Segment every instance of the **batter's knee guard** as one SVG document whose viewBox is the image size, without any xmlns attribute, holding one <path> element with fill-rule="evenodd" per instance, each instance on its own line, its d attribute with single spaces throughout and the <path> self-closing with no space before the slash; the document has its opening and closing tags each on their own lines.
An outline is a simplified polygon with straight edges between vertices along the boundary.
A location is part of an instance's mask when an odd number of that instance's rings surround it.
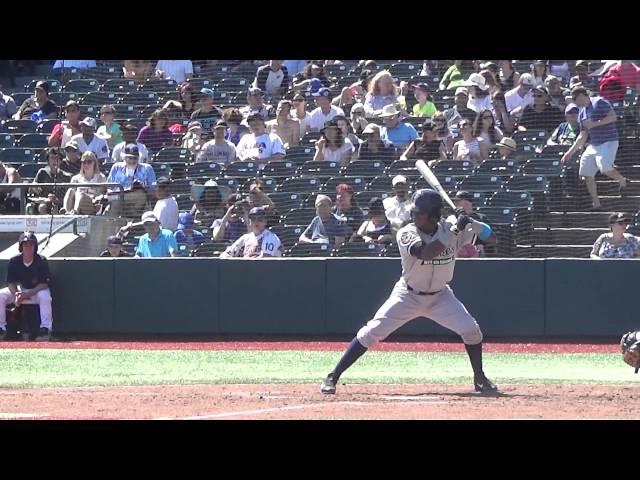
<svg viewBox="0 0 640 480">
<path fill-rule="evenodd" d="M 474 321 L 472 325 L 468 326 L 470 327 L 459 333 L 464 343 L 468 345 L 475 345 L 481 343 L 483 340 L 483 334 L 478 324 Z"/>
</svg>

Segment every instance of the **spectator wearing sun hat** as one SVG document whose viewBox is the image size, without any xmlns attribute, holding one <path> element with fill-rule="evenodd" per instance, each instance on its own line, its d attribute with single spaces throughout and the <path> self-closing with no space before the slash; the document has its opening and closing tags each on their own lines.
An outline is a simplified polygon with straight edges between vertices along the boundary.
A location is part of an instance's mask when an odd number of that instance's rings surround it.
<svg viewBox="0 0 640 480">
<path fill-rule="evenodd" d="M 88 151 L 94 152 L 98 160 L 104 160 L 109 158 L 109 148 L 106 141 L 95 134 L 97 122 L 93 117 L 87 117 L 79 123 L 82 133 L 71 137 L 71 140 L 76 142 L 81 153 Z"/>
<path fill-rule="evenodd" d="M 398 110 L 394 104 L 385 106 L 379 116 L 384 122 L 384 126 L 381 131 L 381 136 L 382 140 L 393 145 L 399 149 L 405 149 L 410 143 L 418 138 L 418 134 L 414 127 L 409 123 L 403 122 L 399 119 L 402 111 Z"/>
<path fill-rule="evenodd" d="M 514 155 L 516 151 L 517 147 L 516 141 L 509 137 L 505 136 L 498 142 L 496 146 L 499 152 L 501 160 L 510 160 L 515 158 Z"/>
<path fill-rule="evenodd" d="M 571 145 L 574 143 L 580 132 L 580 124 L 578 120 L 579 108 L 576 104 L 571 103 L 564 108 L 565 121 L 559 124 L 558 126 L 549 138 L 547 142 L 548 145 Z"/>
<path fill-rule="evenodd" d="M 420 117 L 433 117 L 437 113 L 437 109 L 430 94 L 430 89 L 426 83 L 417 83 L 413 88 L 417 104 L 413 106 L 413 111 L 412 109 L 413 116 Z"/>
<path fill-rule="evenodd" d="M 398 159 L 398 153 L 396 147 L 382 140 L 381 135 L 381 128 L 378 124 L 369 123 L 362 132 L 362 135 L 366 140 L 359 145 L 358 154 L 358 160 L 381 161 L 388 165 Z"/>
<path fill-rule="evenodd" d="M 495 115 L 494 109 L 492 104 L 489 85 L 486 84 L 486 80 L 484 76 L 478 73 L 474 73 L 461 85 L 468 88 L 468 98 L 467 107 L 477 113 L 486 110 L 490 110 Z"/>
<path fill-rule="evenodd" d="M 318 107 L 309 114 L 309 121 L 307 122 L 309 130 L 318 131 L 322 130 L 327 122 L 331 121 L 335 116 L 340 115 L 344 116 L 344 111 L 331 103 L 333 96 L 332 91 L 328 88 L 322 87 L 312 94 Z"/>
</svg>

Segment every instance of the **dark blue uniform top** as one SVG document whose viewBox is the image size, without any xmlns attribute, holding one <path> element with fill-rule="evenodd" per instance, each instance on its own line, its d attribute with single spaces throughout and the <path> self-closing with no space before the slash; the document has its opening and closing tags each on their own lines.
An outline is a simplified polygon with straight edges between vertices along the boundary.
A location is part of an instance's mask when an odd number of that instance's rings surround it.
<svg viewBox="0 0 640 480">
<path fill-rule="evenodd" d="M 16 256 L 10 259 L 7 271 L 7 283 L 13 283 L 21 285 L 23 289 L 31 289 L 42 283 L 50 284 L 50 274 L 47 260 L 38 254 L 36 254 L 32 264 L 28 267 L 24 265 L 22 255 Z"/>
</svg>

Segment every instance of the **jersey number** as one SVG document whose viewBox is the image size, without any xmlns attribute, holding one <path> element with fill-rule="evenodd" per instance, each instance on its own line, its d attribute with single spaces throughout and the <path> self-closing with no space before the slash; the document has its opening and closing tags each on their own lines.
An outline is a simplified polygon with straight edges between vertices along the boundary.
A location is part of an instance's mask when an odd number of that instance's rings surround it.
<svg viewBox="0 0 640 480">
<path fill-rule="evenodd" d="M 265 246 L 265 250 L 271 252 L 273 252 L 275 247 L 274 243 L 266 243 Z"/>
</svg>

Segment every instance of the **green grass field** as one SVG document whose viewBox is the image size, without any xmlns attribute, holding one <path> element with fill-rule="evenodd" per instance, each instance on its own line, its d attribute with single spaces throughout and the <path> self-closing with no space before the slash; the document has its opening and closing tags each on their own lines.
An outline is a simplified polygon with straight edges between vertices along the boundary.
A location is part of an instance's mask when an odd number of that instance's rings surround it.
<svg viewBox="0 0 640 480">
<path fill-rule="evenodd" d="M 340 352 L 296 351 L 165 351 L 85 349 L 0 349 L 0 384 L 4 387 L 51 387 L 191 384 L 276 383 L 316 383 L 329 372 L 340 356 Z M 485 354 L 485 372 L 499 384 L 516 383 L 628 383 L 636 379 L 616 354 L 490 354 Z M 454 353 L 374 352 L 368 353 L 342 377 L 347 383 L 436 383 L 467 384 L 471 377 L 471 369 L 466 354 Z"/>
</svg>

